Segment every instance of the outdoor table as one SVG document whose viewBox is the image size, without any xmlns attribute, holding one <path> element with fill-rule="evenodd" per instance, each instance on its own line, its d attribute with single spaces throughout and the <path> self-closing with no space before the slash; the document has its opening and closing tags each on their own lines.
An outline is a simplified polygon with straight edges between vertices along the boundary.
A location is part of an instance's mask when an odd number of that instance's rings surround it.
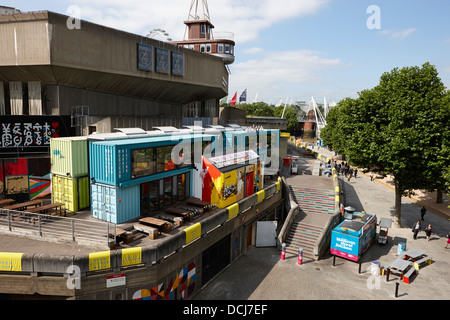
<svg viewBox="0 0 450 320">
<path fill-rule="evenodd" d="M 16 201 L 13 199 L 3 199 L 5 200 L 0 200 L 0 207 L 4 206 L 5 205 L 10 205 Z"/>
<path fill-rule="evenodd" d="M 29 209 L 26 209 L 27 212 L 36 213 L 47 213 L 49 209 L 50 210 L 55 209 L 55 212 L 61 214 L 63 210 L 64 211 L 64 215 L 66 215 L 66 211 L 61 207 L 65 204 L 61 203 L 53 203 L 45 205 Z"/>
<path fill-rule="evenodd" d="M 412 264 L 411 262 L 406 260 L 400 259 L 396 259 L 396 260 L 389 264 L 388 269 L 392 271 L 400 273 L 401 278 L 402 278 L 404 273 Z"/>
<path fill-rule="evenodd" d="M 426 256 L 425 252 L 422 251 L 417 249 L 413 249 L 411 250 L 406 251 L 408 252 L 403 252 L 403 257 L 407 259 L 405 260 L 413 259 L 413 261 L 417 261 L 415 260 L 422 258 L 425 254 Z"/>
<path fill-rule="evenodd" d="M 146 217 L 139 219 L 139 221 L 145 223 L 158 229 L 161 234 L 163 230 L 169 223 L 168 222 L 168 221 L 158 219 L 150 217 Z"/>
<path fill-rule="evenodd" d="M 32 200 L 32 201 L 21 203 L 19 203 L 12 205 L 4 207 L 3 209 L 13 210 L 17 210 L 20 211 L 25 209 L 28 207 L 34 206 L 35 207 L 40 206 L 43 204 L 43 200 Z"/>
</svg>

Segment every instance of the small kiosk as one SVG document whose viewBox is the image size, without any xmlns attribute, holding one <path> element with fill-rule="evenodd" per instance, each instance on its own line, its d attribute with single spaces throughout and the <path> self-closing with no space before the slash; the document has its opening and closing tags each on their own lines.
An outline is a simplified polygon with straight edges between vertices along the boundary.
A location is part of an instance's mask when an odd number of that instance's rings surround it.
<svg viewBox="0 0 450 320">
<path fill-rule="evenodd" d="M 253 150 L 248 150 L 243 152 L 210 158 L 203 157 L 202 190 L 202 200 L 221 208 L 226 207 L 242 199 L 255 193 L 263 188 L 263 181 L 262 166 L 258 156 Z"/>
<path fill-rule="evenodd" d="M 332 230 L 331 247 L 330 254 L 358 262 L 361 257 L 368 249 L 373 242 L 376 234 L 376 223 L 377 219 L 375 215 L 359 212 L 354 213 L 350 219 L 347 219 Z"/>
</svg>

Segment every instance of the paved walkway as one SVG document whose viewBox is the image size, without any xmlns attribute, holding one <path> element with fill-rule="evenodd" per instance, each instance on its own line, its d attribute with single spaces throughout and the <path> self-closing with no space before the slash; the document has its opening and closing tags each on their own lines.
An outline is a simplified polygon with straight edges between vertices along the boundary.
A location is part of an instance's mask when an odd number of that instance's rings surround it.
<svg viewBox="0 0 450 320">
<path fill-rule="evenodd" d="M 450 300 L 450 249 L 445 249 L 446 235 L 450 229 L 450 221 L 430 208 L 426 213 L 424 224 L 432 223 L 435 233 L 427 243 L 424 232 L 419 233 L 418 240 L 413 240 L 410 226 L 420 217 L 420 206 L 410 199 L 404 197 L 402 203 L 402 228 L 390 228 L 388 245 L 380 245 L 375 242 L 362 258 L 361 273 L 358 273 L 358 264 L 341 258 L 336 258 L 336 266 L 332 265 L 333 257 L 328 253 L 319 261 L 307 261 L 301 266 L 297 264 L 297 257 L 291 257 L 280 261 L 280 251 L 275 248 L 251 248 L 247 255 L 241 257 L 206 286 L 203 291 L 196 296 L 195 300 L 320 300 L 324 299 L 341 300 L 367 299 L 388 300 Z M 346 205 L 350 205 L 359 211 L 364 210 L 369 213 L 376 214 L 378 218 L 383 217 L 392 218 L 394 210 L 394 192 L 383 184 L 370 180 L 369 176 L 359 175 L 356 179 L 352 178 L 350 182 L 345 182 L 346 198 Z M 398 242 L 406 242 L 407 250 L 415 248 L 425 251 L 433 259 L 433 263 L 422 268 L 409 285 L 401 281 L 398 276 L 392 275 L 387 283 L 384 276 L 376 277 L 371 275 L 370 270 L 373 261 L 380 261 L 381 265 L 385 265 L 397 258 Z M 399 285 L 398 298 L 394 296 L 397 281 Z"/>
</svg>

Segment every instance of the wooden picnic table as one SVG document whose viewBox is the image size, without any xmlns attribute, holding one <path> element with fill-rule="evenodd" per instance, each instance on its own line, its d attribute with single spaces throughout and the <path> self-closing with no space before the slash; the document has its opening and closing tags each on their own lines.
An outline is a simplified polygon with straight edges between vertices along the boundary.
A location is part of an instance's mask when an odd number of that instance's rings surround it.
<svg viewBox="0 0 450 320">
<path fill-rule="evenodd" d="M 4 200 L 0 200 L 0 207 L 2 207 L 6 205 L 6 206 L 9 205 L 10 205 L 16 201 L 13 199 L 2 199 Z"/>
<path fill-rule="evenodd" d="M 27 212 L 36 213 L 48 213 L 49 210 L 54 210 L 55 212 L 61 214 L 63 210 L 64 212 L 64 216 L 66 216 L 66 210 L 61 207 L 65 205 L 62 203 L 53 203 L 45 205 L 29 209 L 26 209 Z"/>
<path fill-rule="evenodd" d="M 9 206 L 3 207 L 3 209 L 12 210 L 16 210 L 21 211 L 28 208 L 29 207 L 35 207 L 42 206 L 42 205 L 44 201 L 42 200 L 33 200 L 27 202 L 14 204 Z"/>
<path fill-rule="evenodd" d="M 187 203 L 190 204 L 197 206 L 203 207 L 209 204 L 210 203 L 201 200 L 197 198 L 193 198 L 191 197 L 186 200 Z"/>
<path fill-rule="evenodd" d="M 169 222 L 165 220 L 158 219 L 151 217 L 146 217 L 139 219 L 139 221 L 149 225 L 155 227 L 159 230 L 160 233 L 162 233 L 163 229 L 169 225 Z"/>
<path fill-rule="evenodd" d="M 167 208 L 165 208 L 164 211 L 170 214 L 177 215 L 183 217 L 184 220 L 192 220 L 193 214 L 188 210 L 179 208 L 169 207 Z"/>
</svg>

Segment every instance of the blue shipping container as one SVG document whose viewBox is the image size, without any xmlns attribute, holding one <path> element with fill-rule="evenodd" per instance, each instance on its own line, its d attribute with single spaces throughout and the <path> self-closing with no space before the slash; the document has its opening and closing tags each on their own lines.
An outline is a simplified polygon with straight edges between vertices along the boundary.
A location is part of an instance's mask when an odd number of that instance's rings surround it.
<svg viewBox="0 0 450 320">
<path fill-rule="evenodd" d="M 141 149 L 164 146 L 175 145 L 185 142 L 204 141 L 212 141 L 215 137 L 211 135 L 203 135 L 196 134 L 192 135 L 172 136 L 163 136 L 147 138 L 118 140 L 100 141 L 91 141 L 89 144 L 89 154 L 90 174 L 91 180 L 95 183 L 99 183 L 118 186 L 122 183 L 131 181 L 132 160 L 131 151 L 137 149 Z"/>
<path fill-rule="evenodd" d="M 91 184 L 91 213 L 92 217 L 101 220 L 116 224 L 119 224 L 140 217 L 140 186 L 138 185 L 125 188 L 118 188 L 114 186 L 94 183 L 95 184 Z"/>
</svg>

